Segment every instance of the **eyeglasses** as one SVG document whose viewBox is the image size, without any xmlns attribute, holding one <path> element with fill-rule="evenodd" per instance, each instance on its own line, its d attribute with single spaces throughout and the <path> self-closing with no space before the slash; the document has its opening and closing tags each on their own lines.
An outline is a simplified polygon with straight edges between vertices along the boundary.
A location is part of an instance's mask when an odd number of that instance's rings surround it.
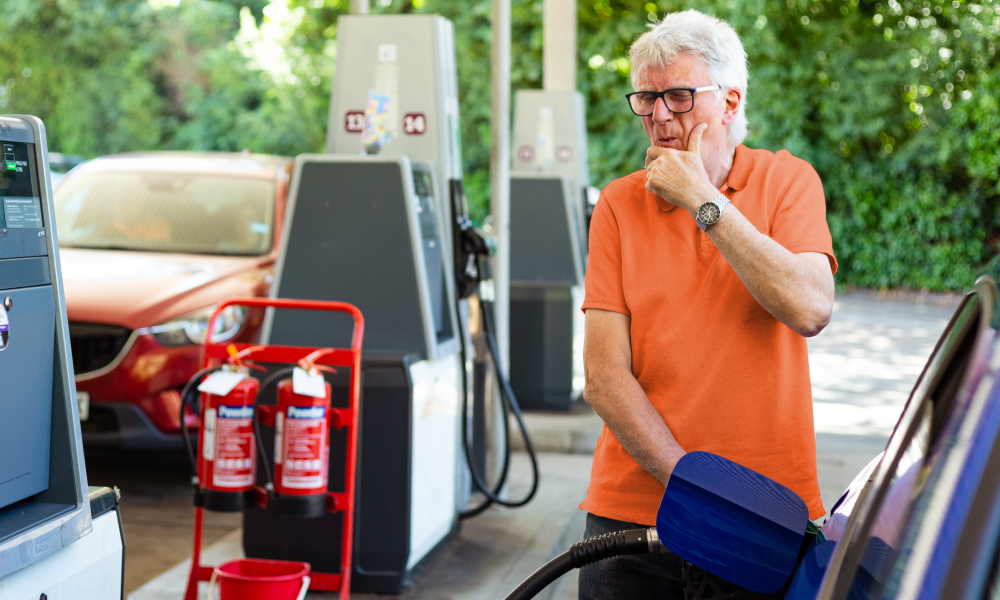
<svg viewBox="0 0 1000 600">
<path fill-rule="evenodd" d="M 690 112 L 694 106 L 694 93 L 722 89 L 721 84 L 697 88 L 678 88 L 657 92 L 642 91 L 626 94 L 631 110 L 639 117 L 649 116 L 653 114 L 655 105 L 657 99 L 663 99 L 668 110 L 675 114 Z"/>
</svg>

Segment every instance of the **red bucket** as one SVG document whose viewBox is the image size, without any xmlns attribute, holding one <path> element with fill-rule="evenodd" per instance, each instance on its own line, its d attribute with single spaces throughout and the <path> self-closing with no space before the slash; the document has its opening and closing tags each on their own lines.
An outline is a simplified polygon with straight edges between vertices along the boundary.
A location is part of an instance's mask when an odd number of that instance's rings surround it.
<svg viewBox="0 0 1000 600">
<path fill-rule="evenodd" d="M 237 559 L 214 568 L 212 580 L 209 589 L 209 600 L 214 600 L 214 582 L 218 580 L 221 600 L 298 600 L 304 598 L 310 582 L 310 567 L 309 563 L 284 561 L 252 559 Z"/>
</svg>

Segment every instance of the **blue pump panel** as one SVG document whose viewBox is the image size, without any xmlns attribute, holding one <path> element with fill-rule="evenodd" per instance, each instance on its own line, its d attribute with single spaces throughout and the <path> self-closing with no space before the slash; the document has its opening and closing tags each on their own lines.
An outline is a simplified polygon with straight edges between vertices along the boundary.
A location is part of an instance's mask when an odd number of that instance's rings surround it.
<svg viewBox="0 0 1000 600">
<path fill-rule="evenodd" d="M 55 342 L 56 305 L 51 280 L 40 193 L 39 172 L 34 144 L 10 140 L 0 140 L 0 265 L 0 440 L 4 440 L 0 465 L 0 509 L 49 489 L 49 476 Z"/>
<path fill-rule="evenodd" d="M 755 592 L 770 593 L 779 590 L 791 576 L 808 525 L 808 511 L 802 499 L 786 487 L 758 473 L 722 457 L 706 452 L 691 452 L 682 457 L 673 470 L 657 515 L 657 533 L 662 543 L 675 554 L 717 576 Z"/>
</svg>

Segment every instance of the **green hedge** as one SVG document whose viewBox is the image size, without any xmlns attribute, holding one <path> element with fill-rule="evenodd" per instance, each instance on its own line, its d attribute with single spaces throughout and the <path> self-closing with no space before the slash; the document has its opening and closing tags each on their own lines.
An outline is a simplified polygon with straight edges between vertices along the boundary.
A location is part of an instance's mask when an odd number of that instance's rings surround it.
<svg viewBox="0 0 1000 600">
<path fill-rule="evenodd" d="M 823 179 L 840 270 L 837 282 L 853 286 L 963 289 L 997 249 L 1000 187 L 1000 85 L 996 51 L 1000 7 L 992 2 L 918 1 L 873 3 L 856 0 L 703 0 L 699 2 L 623 0 L 587 0 L 579 4 L 579 88 L 587 100 L 591 181 L 598 186 L 641 167 L 647 139 L 621 98 L 629 90 L 627 50 L 632 41 L 665 12 L 693 7 L 728 20 L 742 36 L 750 59 L 748 146 L 785 149 L 813 163 Z M 322 149 L 336 49 L 336 18 L 348 9 L 346 0 L 181 0 L 6 0 L 0 35 L 0 112 L 31 112 L 46 119 L 52 149 L 91 156 L 118 151 L 163 148 L 258 151 L 291 154 Z M 490 0 L 372 0 L 374 12 L 437 12 L 455 21 L 466 181 L 474 219 L 488 215 L 490 126 Z M 541 0 L 513 0 L 513 88 L 541 87 Z M 272 25 L 264 39 L 256 25 Z"/>
</svg>

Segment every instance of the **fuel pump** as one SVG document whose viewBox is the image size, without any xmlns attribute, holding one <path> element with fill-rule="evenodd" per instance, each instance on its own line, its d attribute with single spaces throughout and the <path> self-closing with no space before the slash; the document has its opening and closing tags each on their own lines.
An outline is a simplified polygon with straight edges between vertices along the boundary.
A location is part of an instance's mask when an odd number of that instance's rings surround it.
<svg viewBox="0 0 1000 600">
<path fill-rule="evenodd" d="M 360 429 L 356 540 L 351 581 L 352 592 L 399 594 L 416 573 L 457 533 L 474 485 L 488 500 L 521 506 L 534 495 L 513 501 L 503 498 L 504 480 L 469 472 L 463 445 L 469 446 L 468 422 L 474 353 L 469 326 L 469 296 L 480 286 L 488 244 L 474 236 L 464 208 L 453 25 L 438 15 L 345 15 L 338 20 L 338 58 L 331 100 L 327 153 L 296 156 L 288 199 L 288 208 L 271 291 L 272 298 L 347 301 L 365 313 L 366 329 Z M 340 558 L 330 540 L 338 539 L 343 526 L 334 513 L 307 520 L 284 518 L 277 499 L 266 508 L 255 506 L 245 510 L 243 545 L 247 557 L 310 562 L 314 570 L 334 571 Z M 347 337 L 347 323 L 333 315 L 307 315 L 289 311 L 266 317 L 260 339 L 264 344 L 325 347 Z M 268 406 L 281 403 L 267 384 L 260 393 L 261 424 Z M 262 442 L 270 457 L 279 440 L 263 427 Z M 369 121 L 380 123 L 378 152 L 367 133 Z M 343 459 L 333 454 L 329 464 L 331 482 Z M 334 407 L 343 386 L 331 377 Z M 510 389 L 499 395 L 499 403 L 514 403 Z M 281 435 L 286 437 L 290 419 L 284 414 Z M 486 315 L 482 330 L 493 330 L 492 318 Z M 497 425 L 506 426 L 507 415 L 497 415 Z M 501 472 L 510 461 L 505 450 Z"/>
<path fill-rule="evenodd" d="M 27 115 L 0 115 L 0 304 L 0 436 L 3 458 L 0 464 L 0 595 L 4 598 L 86 597 L 96 600 L 120 599 L 124 585 L 124 545 L 116 493 L 107 488 L 89 487 L 81 437 L 80 402 L 74 382 L 73 363 L 54 210 L 45 125 L 39 118 Z"/>
<path fill-rule="evenodd" d="M 587 138 L 583 96 L 577 91 L 519 90 L 515 98 L 513 141 L 515 151 L 511 164 L 510 251 L 510 344 L 521 351 L 511 354 L 510 378 L 523 406 L 530 409 L 568 409 L 583 390 L 582 342 L 583 338 L 583 286 L 587 255 Z"/>
</svg>

